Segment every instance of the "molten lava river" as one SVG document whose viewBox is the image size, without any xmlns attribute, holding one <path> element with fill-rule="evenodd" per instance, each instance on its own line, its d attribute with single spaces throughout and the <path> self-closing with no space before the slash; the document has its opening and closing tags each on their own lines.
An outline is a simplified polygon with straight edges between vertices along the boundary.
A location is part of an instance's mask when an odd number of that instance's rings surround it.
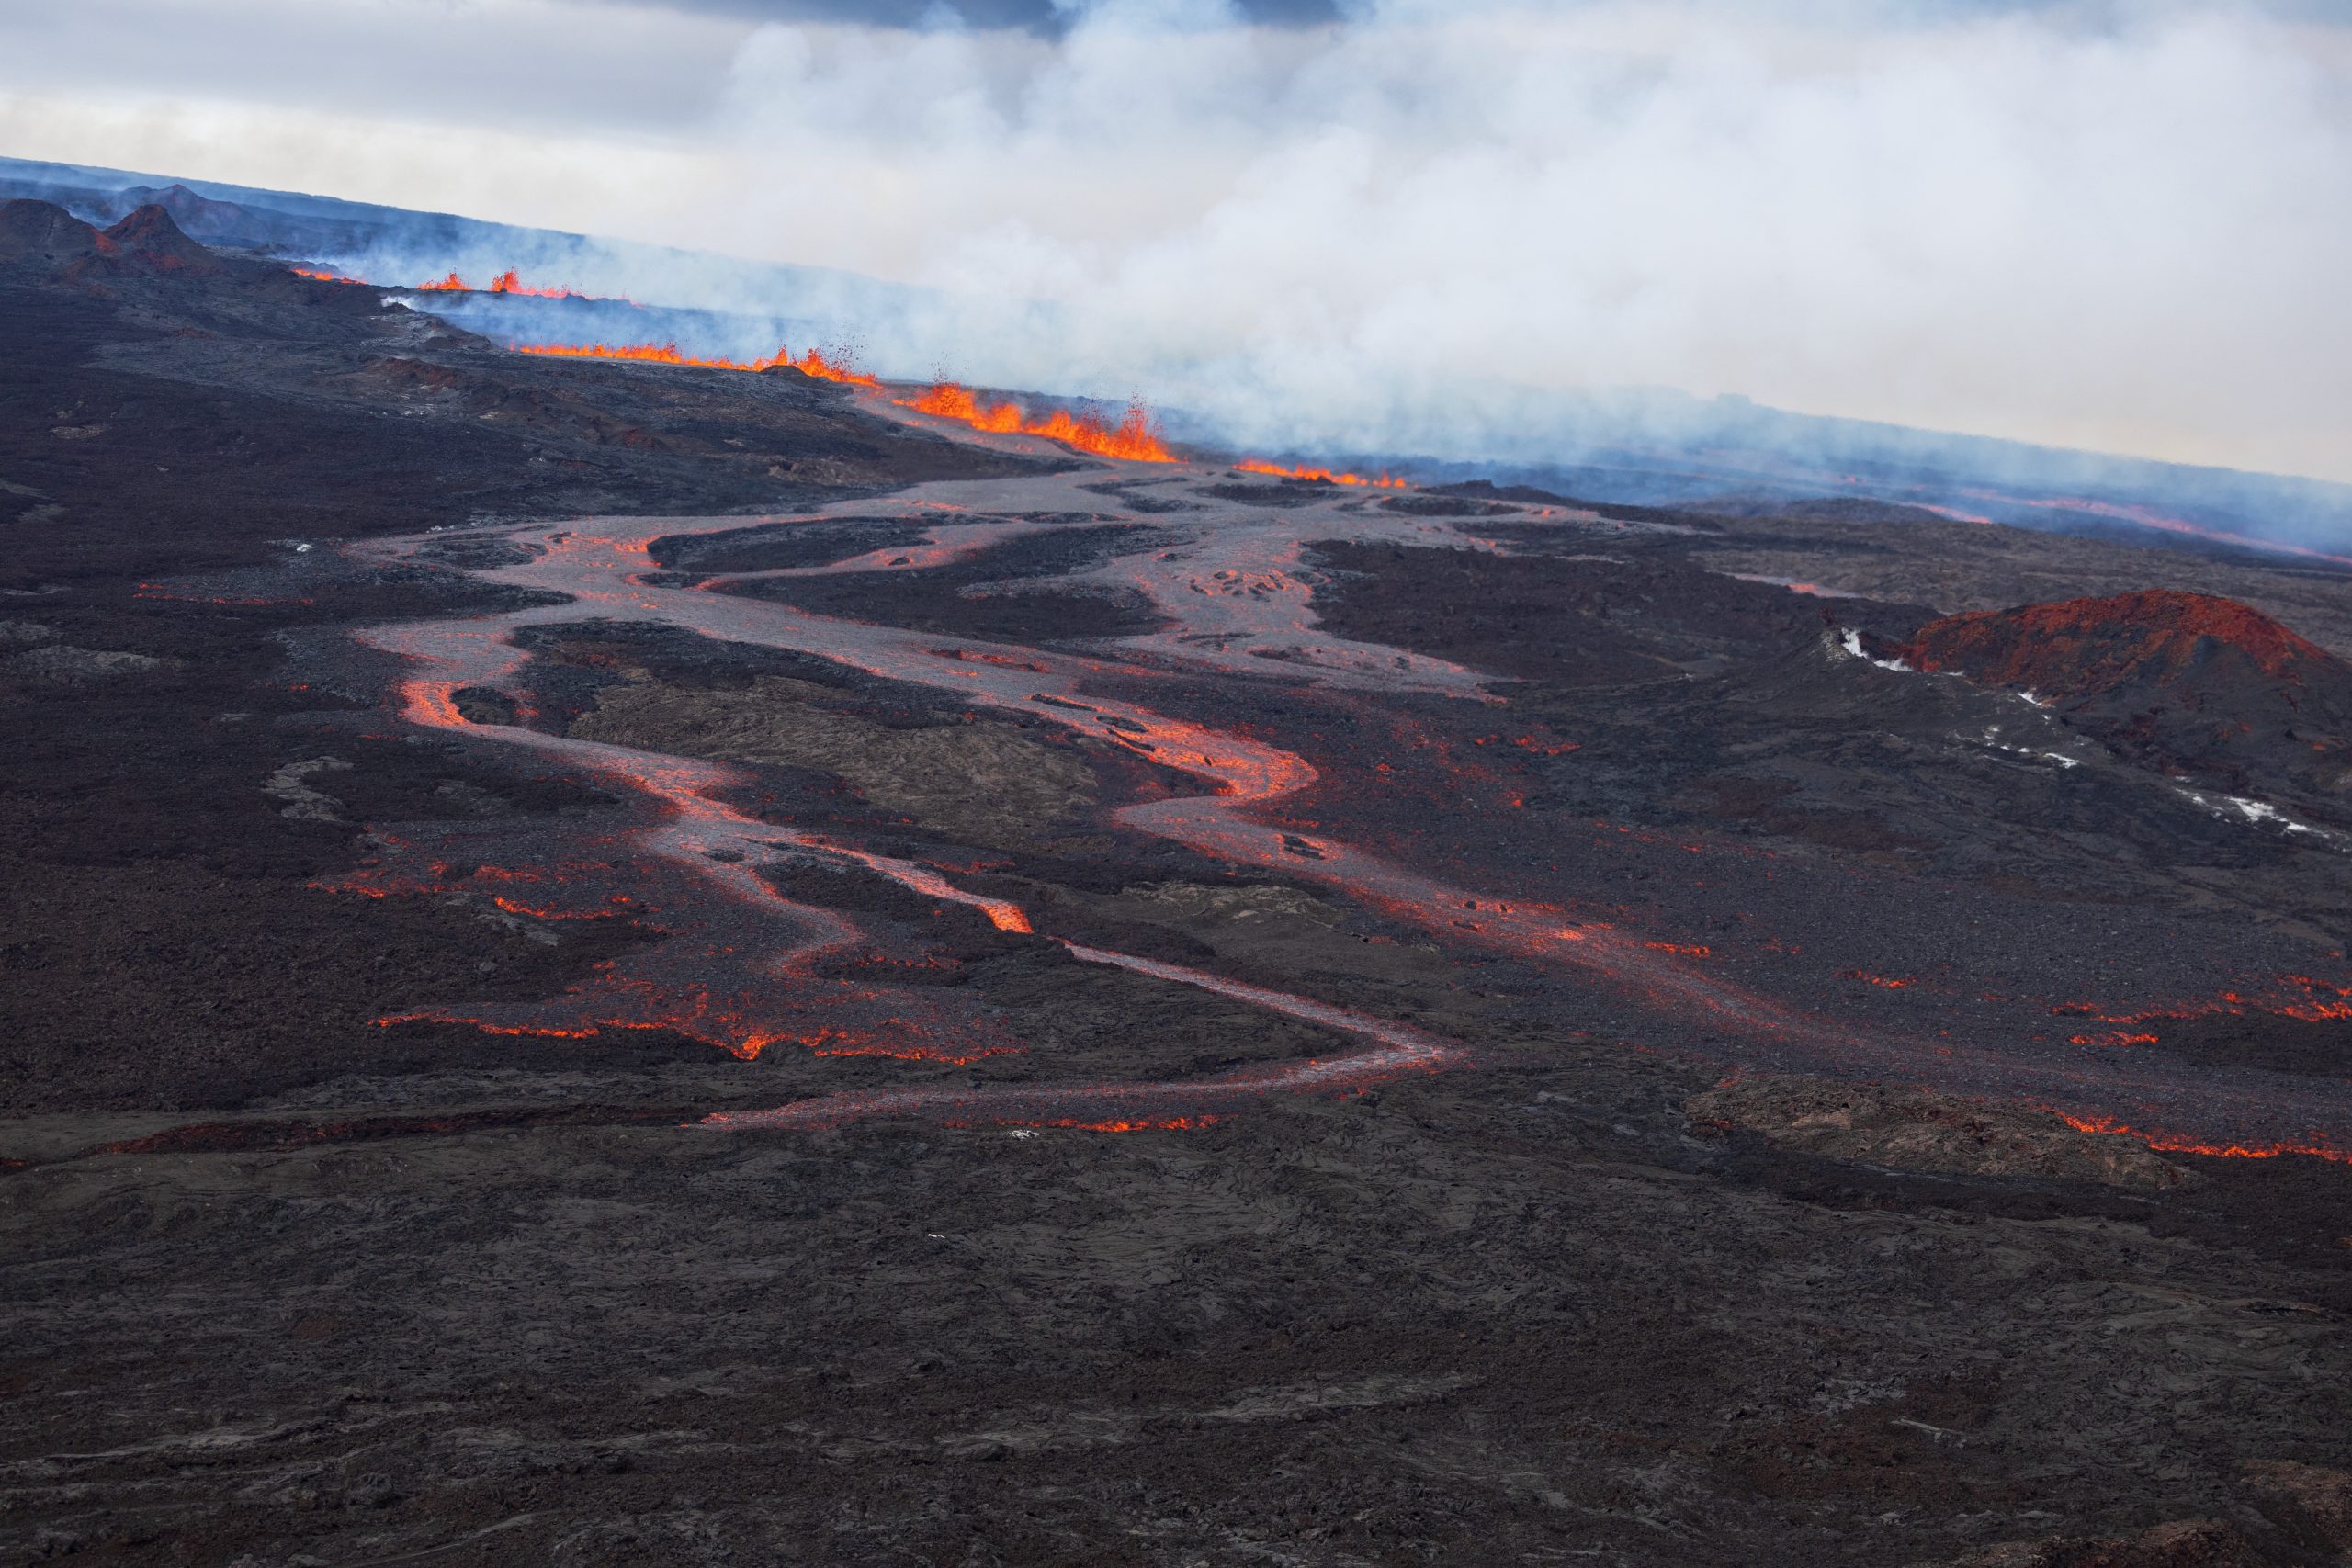
<svg viewBox="0 0 2352 1568">
<path fill-rule="evenodd" d="M 625 915 L 656 936 L 550 1000 L 482 1003 L 390 1016 L 561 1041 L 630 1028 L 679 1032 L 747 1060 L 779 1050 L 876 1059 L 868 1068 L 910 1074 L 905 1088 L 846 1088 L 770 1108 L 713 1111 L 711 1129 L 826 1126 L 880 1114 L 944 1122 L 1122 1128 L 1197 1126 L 1272 1093 L 1351 1094 L 1402 1077 L 1472 1067 L 1495 1046 L 1391 1001 L 1392 990 L 1321 974 L 1276 987 L 1037 931 L 1041 911 L 974 886 L 969 850 L 936 858 L 756 814 L 757 769 L 565 736 L 536 719 L 534 647 L 621 622 L 819 659 L 860 678 L 944 694 L 970 713 L 1059 727 L 1132 755 L 1138 773 L 1173 783 L 1105 809 L 1101 829 L 1311 893 L 1373 932 L 1361 941 L 1454 974 L 1439 987 L 1516 998 L 1510 1051 L 1572 1030 L 1728 1066 L 1899 1080 L 2047 1105 L 2086 1129 L 2248 1154 L 2342 1148 L 2352 1103 L 2342 1083 L 2287 1094 L 2260 1076 L 2207 1072 L 2126 1045 L 2090 1049 L 2048 995 L 1984 995 L 1985 986 L 1880 978 L 1750 922 L 1733 953 L 1720 930 L 1678 931 L 1593 890 L 1594 868 L 1642 863 L 1692 881 L 1691 909 L 1838 876 L 1731 844 L 1690 843 L 1589 820 L 1525 828 L 1508 853 L 1442 847 L 1397 825 L 1424 808 L 1386 784 L 1388 747 L 1471 758 L 1455 773 L 1464 819 L 1506 817 L 1520 803 L 1483 758 L 1576 757 L 1572 739 L 1527 735 L 1479 671 L 1329 634 L 1316 622 L 1310 545 L 1323 540 L 1495 549 L 1467 524 L 1383 508 L 1368 487 L 1294 487 L 1305 503 L 1271 507 L 1233 502 L 1231 470 L 1158 461 L 1102 463 L 1059 475 L 936 484 L 793 516 L 589 520 L 468 530 L 351 547 L 375 563 L 430 565 L 531 594 L 532 607 L 473 617 L 362 628 L 359 642 L 405 661 L 395 706 L 405 724 L 522 753 L 623 799 L 611 813 L 380 826 L 373 864 L 335 886 L 348 896 L 488 890 L 502 909 L 539 921 Z M 924 961 L 856 915 L 798 901 L 812 870 L 896 884 L 900 897 L 966 908 L 1001 931 L 1063 942 L 1069 955 L 1299 1021 L 1354 1043 L 1327 1055 L 1137 1081 L 987 1079 L 964 1068 L 1026 1049 L 1006 1017 L 964 987 L 889 984 L 893 965 Z M 756 592 L 780 578 L 886 578 L 949 566 L 1070 525 L 1136 525 L 1062 573 L 1013 586 L 1149 602 L 1157 630 L 1037 648 L 807 612 Z M 650 545 L 762 525 L 816 527 L 852 514 L 923 539 L 823 564 L 699 579 L 659 568 Z M 1062 454 L 1030 434 L 956 432 L 1005 451 Z M 1416 740 L 1436 715 L 1471 741 Z"/>
</svg>

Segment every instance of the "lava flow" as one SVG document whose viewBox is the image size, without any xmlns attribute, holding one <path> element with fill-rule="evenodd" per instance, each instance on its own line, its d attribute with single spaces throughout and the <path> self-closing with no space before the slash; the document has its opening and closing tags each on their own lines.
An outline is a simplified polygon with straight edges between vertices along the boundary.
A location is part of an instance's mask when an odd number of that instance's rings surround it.
<svg viewBox="0 0 2352 1568">
<path fill-rule="evenodd" d="M 2352 1021 L 2352 987 L 2338 986 L 2310 976 L 2285 973 L 2245 983 L 2246 990 L 2225 990 L 2217 996 L 2135 1007 L 2111 1003 L 2071 1002 L 2057 1004 L 2049 1010 L 2057 1017 L 2083 1017 L 2108 1023 L 2137 1024 L 2219 1016 L 2244 1016 L 2265 1013 L 2308 1022 Z"/>
<path fill-rule="evenodd" d="M 1715 945 L 1632 929 L 1550 899 L 1470 889 L 1371 852 L 1296 811 L 1319 777 L 1305 756 L 1227 721 L 1182 718 L 1227 679 L 1263 693 L 1269 678 L 1324 690 L 1326 702 L 1379 703 L 1401 694 L 1489 702 L 1476 671 L 1335 636 L 1314 621 L 1308 544 L 1318 539 L 1466 542 L 1444 522 L 1346 507 L 1335 493 L 1331 504 L 1156 513 L 1129 550 L 1052 580 L 1057 592 L 1137 593 L 1176 628 L 1100 643 L 1084 654 L 841 618 L 728 590 L 741 579 L 683 584 L 654 570 L 643 522 L 582 520 L 560 529 L 504 528 L 516 559 L 468 570 L 481 581 L 561 600 L 475 620 L 378 628 L 367 639 L 418 661 L 402 705 L 415 723 L 562 757 L 642 804 L 641 821 L 603 849 L 575 845 L 573 859 L 652 871 L 654 885 L 635 891 L 625 874 L 582 878 L 596 896 L 628 893 L 669 938 L 552 1003 L 464 1010 L 486 1026 L 562 1032 L 672 1021 L 739 1051 L 757 1042 L 813 1042 L 817 1029 L 847 1031 L 867 1054 L 977 1063 L 1010 1042 L 987 1009 L 905 1002 L 892 990 L 830 990 L 812 957 L 868 940 L 847 919 L 789 903 L 756 868 L 781 860 L 864 868 L 938 906 L 963 904 L 1001 931 L 1021 932 L 1031 912 L 956 888 L 948 866 L 920 863 L 774 822 L 731 803 L 760 785 L 750 772 L 465 718 L 463 687 L 515 688 L 528 660 L 511 639 L 527 628 L 594 621 L 673 626 L 713 640 L 818 657 L 868 678 L 947 694 L 969 708 L 1063 727 L 1204 786 L 1117 806 L 1109 822 L 1419 928 L 1465 965 L 1513 960 L 1572 1015 L 1665 1021 L 1686 1052 L 1768 1070 L 1914 1079 L 1928 1071 L 1951 1087 L 2097 1115 L 2132 1106 L 2132 1125 L 2213 1147 L 2303 1144 L 2312 1104 L 2265 1080 L 2201 1077 L 2156 1053 L 2050 1054 L 2005 1016 L 1962 1041 L 1830 1021 L 1758 993 Z M 1180 1082 L 918 1088 L 827 1096 L 712 1126 L 814 1126 L 877 1113 L 1058 1125 L 1158 1125 L 1216 1116 L 1273 1089 L 1337 1094 L 1467 1059 L 1458 1047 L 1374 1016 L 1131 955 L 1072 946 L 1073 956 L 1216 993 L 1363 1039 L 1358 1051 Z M 819 571 L 895 571 L 893 562 L 960 552 L 992 526 L 1010 538 L 1052 529 L 1036 519 L 1102 514 L 1105 502 L 1082 473 L 930 485 L 894 499 L 842 504 L 926 525 L 930 545 L 854 554 Z M 1860 970 L 1866 981 L 1834 1004 L 1867 1017 L 1900 1006 L 1917 987 Z M 447 863 L 525 865 L 527 852 L 458 848 L 436 852 Z M 741 529 L 740 517 L 664 521 L 671 536 Z M 886 956 L 853 966 L 876 981 L 925 962 Z M 1162 704 L 1103 694 L 1159 691 Z M 1575 750 L 1530 735 L 1551 756 Z M 396 557 L 425 541 L 376 547 Z"/>
<path fill-rule="evenodd" d="M 957 422 L 985 433 L 1026 434 L 1054 440 L 1094 455 L 1129 461 L 1165 463 L 1176 460 L 1152 427 L 1149 412 L 1138 402 L 1130 404 L 1115 425 L 1092 414 L 1057 410 L 1043 418 L 1032 418 L 1013 400 L 983 406 L 971 389 L 953 381 L 940 381 L 914 400 L 899 400 L 899 405 L 925 414 Z"/>
<path fill-rule="evenodd" d="M 980 1093 L 950 1088 L 824 1095 L 765 1111 L 713 1113 L 700 1124 L 720 1130 L 825 1127 L 877 1116 L 922 1116 L 953 1126 L 980 1123 L 1053 1126 L 1104 1131 L 1185 1128 L 1206 1124 L 1271 1091 L 1355 1094 L 1405 1074 L 1438 1071 L 1464 1059 L 1459 1047 L 1411 1027 L 1169 964 L 1070 943 L 1071 956 L 1202 988 L 1291 1017 L 1369 1038 L 1370 1048 L 1333 1057 L 1243 1069 L 1204 1079 L 1080 1086 L 1001 1088 Z"/>
<path fill-rule="evenodd" d="M 785 899 L 753 866 L 785 858 L 862 864 L 941 902 L 968 905 L 1001 930 L 1026 924 L 1016 907 L 960 893 L 925 868 L 845 848 L 764 822 L 715 797 L 752 782 L 741 770 L 504 727 L 468 727 L 450 694 L 468 681 L 418 679 L 403 683 L 402 714 L 419 725 L 485 734 L 560 758 L 638 803 L 634 823 L 616 834 L 560 828 L 553 839 L 498 823 L 435 824 L 415 836 L 378 833 L 378 863 L 325 886 L 356 894 L 426 893 L 482 905 L 527 922 L 628 915 L 662 931 L 662 941 L 599 965 L 588 980 L 552 1000 L 422 1007 L 383 1016 L 379 1024 L 463 1023 L 489 1032 L 584 1039 L 610 1030 L 664 1030 L 700 1040 L 749 1061 L 785 1043 L 827 1056 L 869 1055 L 959 1065 L 1018 1052 L 1020 1044 L 961 997 L 933 992 L 883 992 L 819 973 L 820 961 L 862 944 L 860 931 L 839 914 Z M 514 655 L 492 629 L 459 626 L 379 629 L 366 638 L 440 668 L 494 672 Z"/>
<path fill-rule="evenodd" d="M 2076 1114 L 2061 1110 L 2052 1112 L 2076 1131 L 2096 1134 L 2129 1137 L 2156 1151 L 2188 1153 L 2210 1157 L 2267 1159 L 2294 1155 L 2352 1165 L 2352 1151 L 2316 1142 L 2273 1141 L 2252 1145 L 2206 1142 L 2176 1134 L 2134 1127 L 2107 1116 Z"/>
<path fill-rule="evenodd" d="M 605 536 L 582 525 L 547 536 L 527 562 L 484 570 L 493 580 L 570 594 L 573 602 L 474 622 L 388 628 L 369 639 L 443 668 L 407 685 L 403 712 L 415 722 L 572 753 L 610 781 L 628 780 L 673 814 L 668 854 L 723 881 L 741 900 L 754 901 L 764 885 L 740 865 L 713 870 L 704 829 L 724 824 L 739 853 L 809 849 L 854 860 L 925 896 L 970 903 L 1004 930 L 1017 912 L 956 891 L 933 872 L 747 819 L 710 799 L 711 768 L 511 728 L 466 725 L 454 698 L 458 687 L 503 682 L 519 660 L 506 637 L 520 626 L 592 615 L 682 625 L 718 639 L 813 652 L 878 676 L 956 691 L 960 698 L 1078 728 L 1210 783 L 1214 794 L 1129 805 L 1117 814 L 1121 823 L 1229 860 L 1308 877 L 1453 941 L 1600 974 L 1677 1010 L 1696 1010 L 1728 1027 L 1797 1039 L 1818 1033 L 1818 1026 L 1632 939 L 1571 919 L 1553 906 L 1475 895 L 1380 861 L 1339 840 L 1263 829 L 1246 813 L 1313 783 L 1316 770 L 1285 750 L 1129 705 L 1078 699 L 1078 682 L 1101 666 L 1024 649 L 939 649 L 934 637 L 787 612 L 750 599 L 649 582 L 645 537 Z M 1371 1053 L 1239 1074 L 1203 1086 L 1221 1104 L 1273 1089 L 1358 1088 L 1397 1070 L 1455 1059 L 1421 1036 L 1407 1057 L 1383 1021 L 1091 948 L 1080 956 L 1211 989 L 1372 1038 Z M 1437 690 L 1471 694 L 1476 677 L 1440 661 L 1403 661 L 1392 653 L 1363 679 L 1394 689 L 1403 673 Z M 1235 561 L 1265 547 L 1256 529 L 1276 529 L 1295 551 L 1295 523 L 1268 522 L 1207 535 Z M 673 1003 L 668 1010 L 707 1037 L 705 1005 Z M 943 1107 L 946 1100 L 866 1100 L 867 1112 Z M 1039 1091 L 1023 1091 L 1003 1119 L 1036 1120 Z M 1284 601 L 1246 594 L 1219 596 L 1228 610 L 1256 604 L 1258 615 Z M 1167 1089 L 1102 1089 L 1122 1110 Z M 1408 532 L 1430 525 L 1382 515 L 1356 526 Z M 958 1116 L 980 1115 L 975 1096 L 957 1091 Z M 1171 579 L 1149 586 L 1170 598 L 1184 591 Z M 1353 684 L 1354 671 L 1335 663 L 1329 677 Z M 555 1010 L 560 1016 L 597 998 L 575 997 Z M 1232 568 L 1213 568 L 1210 581 L 1234 580 Z"/>
<path fill-rule="evenodd" d="M 1284 467 L 1257 459 L 1245 459 L 1233 464 L 1234 468 L 1239 472 L 1321 482 L 1348 487 L 1366 487 L 1381 489 L 1409 489 L 1407 481 L 1384 474 L 1371 477 L 1318 467 Z"/>
<path fill-rule="evenodd" d="M 819 379 L 865 387 L 878 387 L 878 379 L 855 369 L 846 354 L 837 351 L 831 355 L 813 347 L 796 358 L 783 346 L 773 355 L 744 361 L 719 356 L 695 356 L 683 354 L 674 344 L 509 344 L 511 352 L 534 355 L 640 362 L 755 373 L 786 367 Z"/>
</svg>

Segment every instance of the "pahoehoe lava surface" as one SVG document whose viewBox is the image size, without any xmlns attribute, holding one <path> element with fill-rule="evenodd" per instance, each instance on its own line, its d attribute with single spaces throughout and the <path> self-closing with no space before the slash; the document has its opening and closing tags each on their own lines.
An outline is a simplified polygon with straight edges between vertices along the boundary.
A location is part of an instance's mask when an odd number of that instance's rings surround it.
<svg viewBox="0 0 2352 1568">
<path fill-rule="evenodd" d="M 103 231 L 25 202 L 0 208 L 0 469 L 5 960 L 0 1555 L 99 1562 L 1758 1563 L 2327 1564 L 2352 1548 L 2352 993 L 2342 576 L 2238 563 L 2200 596 L 2159 551 L 1948 524 L 1928 515 L 1682 513 L 1470 486 L 1446 495 L 1242 479 L 1209 462 L 1091 464 L 1035 437 L 948 434 L 874 393 L 799 377 L 515 357 L 426 317 L 187 241 L 156 208 Z"/>
</svg>

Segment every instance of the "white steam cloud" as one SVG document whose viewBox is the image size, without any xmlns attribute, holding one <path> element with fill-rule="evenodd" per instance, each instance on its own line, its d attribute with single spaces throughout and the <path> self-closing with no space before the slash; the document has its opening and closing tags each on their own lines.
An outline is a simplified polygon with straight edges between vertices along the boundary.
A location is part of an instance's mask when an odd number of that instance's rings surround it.
<svg viewBox="0 0 2352 1568">
<path fill-rule="evenodd" d="M 489 90 L 410 116 L 248 94 L 223 103 L 137 76 L 63 96 L 0 70 L 0 150 L 355 196 L 866 272 L 939 288 L 942 303 L 853 323 L 887 369 L 1115 396 L 1131 390 L 1202 412 L 1245 443 L 1473 454 L 1498 420 L 1554 394 L 1643 386 L 1744 395 L 1782 408 L 2167 458 L 2352 480 L 2352 30 L 2314 9 L 2148 4 L 2115 7 L 1639 0 L 1555 5 L 1357 0 L 1334 27 L 1261 27 L 1216 0 L 1112 0 L 1067 7 L 1057 33 L 678 20 L 678 51 L 662 56 L 646 9 L 478 0 L 402 18 L 515 51 L 514 73 L 544 73 L 518 16 L 560 12 L 575 55 L 602 26 L 628 38 L 670 107 L 650 128 L 534 88 L 509 112 Z M 677 299 L 791 315 L 788 299 Z"/>
</svg>

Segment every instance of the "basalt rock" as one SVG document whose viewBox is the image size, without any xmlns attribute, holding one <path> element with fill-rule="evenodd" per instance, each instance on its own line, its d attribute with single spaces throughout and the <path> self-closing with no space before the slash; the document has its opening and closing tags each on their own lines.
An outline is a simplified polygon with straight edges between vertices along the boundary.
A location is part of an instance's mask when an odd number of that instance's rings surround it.
<svg viewBox="0 0 2352 1568">
<path fill-rule="evenodd" d="M 2244 1538 L 2220 1521 L 2189 1518 L 2158 1525 L 2132 1536 L 2003 1542 L 1934 1563 L 1916 1564 L 1913 1568 L 2253 1568 L 2259 1561 Z"/>
</svg>

